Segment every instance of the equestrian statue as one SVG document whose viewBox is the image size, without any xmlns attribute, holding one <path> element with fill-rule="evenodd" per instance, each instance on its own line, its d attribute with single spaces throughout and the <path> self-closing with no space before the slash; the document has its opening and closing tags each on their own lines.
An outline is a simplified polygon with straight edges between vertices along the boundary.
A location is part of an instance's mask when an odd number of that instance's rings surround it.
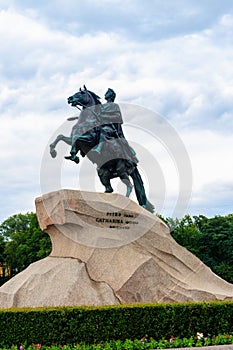
<svg viewBox="0 0 233 350">
<path fill-rule="evenodd" d="M 93 92 L 88 90 L 84 85 L 84 88 L 68 98 L 68 103 L 72 106 L 81 109 L 80 117 L 70 118 L 68 120 L 78 119 L 76 123 L 73 127 L 70 136 L 58 135 L 56 139 L 50 146 L 50 153 L 53 158 L 58 154 L 55 149 L 56 145 L 59 141 L 63 141 L 72 146 L 71 147 L 70 155 L 64 158 L 74 161 L 78 165 L 79 161 L 78 151 L 82 157 L 87 156 L 87 158 L 97 165 L 97 171 L 101 182 L 105 188 L 105 192 L 109 193 L 113 192 L 110 180 L 116 177 L 120 178 L 127 188 L 126 195 L 128 198 L 133 188 L 130 178 L 133 180 L 134 188 L 139 205 L 153 213 L 155 208 L 147 199 L 142 179 L 137 167 L 138 160 L 135 152 L 124 137 L 122 126 L 123 122 L 121 112 L 118 104 L 114 103 L 116 95 L 114 91 L 109 88 L 105 95 L 106 103 L 101 104 L 100 97 Z"/>
</svg>

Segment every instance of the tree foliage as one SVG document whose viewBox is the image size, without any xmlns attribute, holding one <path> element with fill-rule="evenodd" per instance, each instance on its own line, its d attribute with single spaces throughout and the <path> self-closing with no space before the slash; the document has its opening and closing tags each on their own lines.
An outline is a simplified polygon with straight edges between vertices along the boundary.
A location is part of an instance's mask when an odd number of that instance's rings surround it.
<svg viewBox="0 0 233 350">
<path fill-rule="evenodd" d="M 178 243 L 186 248 L 198 257 L 217 274 L 224 279 L 233 284 L 233 215 L 231 214 L 226 216 L 216 216 L 212 218 L 208 218 L 202 215 L 192 217 L 188 215 L 181 219 L 168 218 L 164 220 L 170 228 L 172 236 Z"/>
<path fill-rule="evenodd" d="M 181 220 L 177 219 L 167 218 L 166 221 L 167 225 L 170 227 L 172 236 L 177 242 L 178 243 L 186 248 L 194 254 L 197 255 L 199 250 L 199 243 L 201 234 L 196 225 L 194 220 L 193 219 L 190 215 L 186 215 Z"/>
<path fill-rule="evenodd" d="M 2 236 L 0 236 L 0 266 L 2 266 L 5 260 L 4 252 L 5 248 L 5 244 L 4 237 Z"/>
<path fill-rule="evenodd" d="M 0 225 L 0 261 L 5 262 L 10 269 L 11 277 L 24 269 L 32 263 L 48 255 L 51 250 L 51 244 L 49 236 L 40 229 L 35 212 L 25 214 L 17 214 L 10 217 Z"/>
<path fill-rule="evenodd" d="M 223 278 L 233 283 L 233 214 L 226 216 L 217 216 L 209 219 L 203 218 L 197 222 L 201 235 L 199 252 L 199 256 L 202 261 L 206 264 L 215 272 Z"/>
</svg>

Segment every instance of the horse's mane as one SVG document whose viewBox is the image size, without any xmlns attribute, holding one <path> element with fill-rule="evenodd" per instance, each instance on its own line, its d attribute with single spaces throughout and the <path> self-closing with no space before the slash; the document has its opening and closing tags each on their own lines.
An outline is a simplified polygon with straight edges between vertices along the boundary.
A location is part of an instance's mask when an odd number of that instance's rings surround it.
<svg viewBox="0 0 233 350">
<path fill-rule="evenodd" d="M 101 104 L 100 99 L 100 97 L 93 92 L 89 90 L 85 90 L 90 94 L 92 95 L 90 96 L 92 96 L 94 100 L 96 105 L 99 104 Z"/>
</svg>

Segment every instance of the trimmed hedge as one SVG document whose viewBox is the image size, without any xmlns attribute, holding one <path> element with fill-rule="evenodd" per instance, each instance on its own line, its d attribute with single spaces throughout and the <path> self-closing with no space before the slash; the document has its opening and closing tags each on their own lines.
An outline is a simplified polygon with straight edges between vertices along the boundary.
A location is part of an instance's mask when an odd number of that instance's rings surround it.
<svg viewBox="0 0 233 350">
<path fill-rule="evenodd" d="M 28 345 L 33 344 L 53 345 L 76 344 L 82 342 L 93 344 L 103 341 L 132 339 L 139 339 L 143 337 L 158 339 L 169 338 L 173 336 L 181 338 L 193 336 L 199 331 L 207 335 L 227 334 L 233 332 L 233 301 L 223 302 L 182 303 L 162 304 L 109 306 L 101 307 L 70 307 L 44 308 L 24 309 L 20 308 L 16 309 L 4 309 L 0 310 L 0 320 L 1 328 L 0 347 L 22 344 Z"/>
</svg>

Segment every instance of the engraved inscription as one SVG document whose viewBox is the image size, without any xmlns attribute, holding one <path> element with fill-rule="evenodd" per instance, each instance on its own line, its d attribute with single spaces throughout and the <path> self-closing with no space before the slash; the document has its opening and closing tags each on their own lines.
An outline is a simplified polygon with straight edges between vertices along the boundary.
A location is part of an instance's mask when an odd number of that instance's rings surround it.
<svg viewBox="0 0 233 350">
<path fill-rule="evenodd" d="M 102 223 L 106 224 L 106 227 L 113 229 L 129 229 L 135 225 L 139 224 L 139 222 L 135 220 L 136 216 L 132 214 L 124 212 L 106 212 L 105 217 L 97 217 L 96 220 L 97 223 Z"/>
</svg>

